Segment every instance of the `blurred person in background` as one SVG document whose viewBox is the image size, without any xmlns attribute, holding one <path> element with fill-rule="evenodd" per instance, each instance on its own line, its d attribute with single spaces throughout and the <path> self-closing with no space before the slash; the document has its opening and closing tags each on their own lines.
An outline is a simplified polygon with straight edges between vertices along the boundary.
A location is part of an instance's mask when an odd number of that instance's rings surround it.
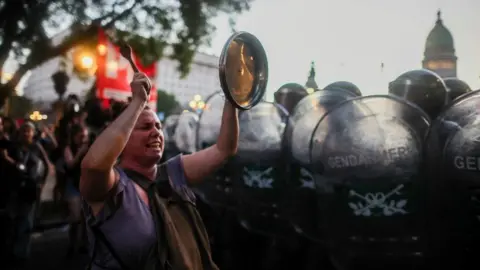
<svg viewBox="0 0 480 270">
<path fill-rule="evenodd" d="M 85 240 L 86 236 L 85 229 L 85 225 L 82 219 L 82 204 L 78 186 L 80 179 L 80 165 L 83 158 L 89 149 L 90 141 L 89 133 L 86 126 L 78 124 L 74 124 L 71 128 L 69 142 L 63 149 L 63 156 L 65 167 L 64 188 L 64 196 L 68 204 L 69 216 L 69 244 L 67 254 L 67 256 L 71 256 L 78 251 L 83 253 L 87 251 Z"/>
<path fill-rule="evenodd" d="M 49 155 L 49 156 L 55 151 L 58 146 L 57 140 L 56 139 L 54 135 L 54 126 L 52 125 L 46 125 L 42 124 L 39 129 L 37 141 L 38 140 L 39 142 L 44 148 Z"/>
<path fill-rule="evenodd" d="M 8 165 L 11 173 L 8 181 L 12 182 L 12 192 L 8 207 L 10 217 L 13 222 L 12 247 L 13 258 L 15 262 L 23 263 L 28 259 L 30 251 L 30 238 L 34 224 L 35 210 L 43 184 L 49 172 L 50 162 L 46 152 L 40 144 L 34 140 L 36 127 L 30 122 L 24 122 L 13 139 L 13 145 L 4 154 L 4 158 Z"/>
<path fill-rule="evenodd" d="M 9 138 L 13 137 L 16 133 L 18 129 L 17 123 L 12 118 L 8 117 L 4 117 L 2 120 L 3 124 L 3 132 L 5 137 Z"/>
<path fill-rule="evenodd" d="M 7 206 L 10 198 L 10 194 L 11 188 L 9 184 L 9 181 L 11 178 L 9 174 L 8 162 L 6 159 L 8 155 L 7 152 L 11 146 L 11 142 L 6 132 L 4 131 L 3 120 L 4 117 L 0 117 L 0 262 L 8 258 L 9 248 L 7 242 L 12 223 L 9 217 L 7 210 Z"/>
</svg>

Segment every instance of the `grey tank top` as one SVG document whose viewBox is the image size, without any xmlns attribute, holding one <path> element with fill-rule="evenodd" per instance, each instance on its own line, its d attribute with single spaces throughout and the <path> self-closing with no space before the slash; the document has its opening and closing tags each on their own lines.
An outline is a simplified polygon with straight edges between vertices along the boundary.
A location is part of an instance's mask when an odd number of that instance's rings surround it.
<svg viewBox="0 0 480 270">
<path fill-rule="evenodd" d="M 101 230 L 124 264 L 130 269 L 142 269 L 147 258 L 156 241 L 156 236 L 154 222 L 149 208 L 140 198 L 135 188 L 133 181 L 127 177 L 121 168 L 116 167 L 120 177 L 119 182 L 114 195 L 113 205 L 106 205 L 97 216 L 93 215 L 90 208 L 84 203 L 84 211 L 87 222 L 87 233 L 89 241 L 90 256 L 92 256 L 95 240 L 93 233 L 90 226 L 97 226 Z M 193 193 L 187 185 L 182 162 L 181 155 L 177 155 L 167 161 L 167 170 L 173 190 L 177 192 L 185 199 L 195 202 L 195 197 Z M 104 269 L 113 270 L 121 269 L 119 264 L 101 241 L 97 241 L 95 258 L 92 266 L 92 270 L 100 270 Z"/>
</svg>

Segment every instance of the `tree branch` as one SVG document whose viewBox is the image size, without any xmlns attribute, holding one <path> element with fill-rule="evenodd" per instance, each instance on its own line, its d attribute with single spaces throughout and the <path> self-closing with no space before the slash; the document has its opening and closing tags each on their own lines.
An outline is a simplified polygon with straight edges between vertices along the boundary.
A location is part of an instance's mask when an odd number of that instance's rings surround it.
<svg viewBox="0 0 480 270">
<path fill-rule="evenodd" d="M 21 65 L 15 72 L 12 77 L 5 85 L 8 88 L 11 92 L 7 94 L 10 95 L 11 95 L 15 88 L 18 84 L 22 78 L 30 69 L 30 67 L 26 65 Z"/>
<path fill-rule="evenodd" d="M 108 22 L 102 26 L 102 27 L 107 29 L 113 27 L 115 23 L 126 16 L 128 16 L 137 5 L 140 2 L 136 1 L 135 1 L 133 5 L 129 8 L 126 9 L 119 14 L 113 18 Z M 112 13 L 114 13 L 113 11 Z"/>
<path fill-rule="evenodd" d="M 0 47 L 0 74 L 4 73 L 3 72 L 3 68 L 5 63 L 8 58 L 10 51 L 12 48 L 13 40 L 6 36 L 5 36 Z"/>
<path fill-rule="evenodd" d="M 66 53 L 77 44 L 89 41 L 97 36 L 99 27 L 97 23 L 109 17 L 110 16 L 106 16 L 99 18 L 93 23 L 87 26 L 82 26 L 77 29 L 72 29 L 72 34 L 63 40 L 59 45 L 47 50 L 35 47 L 32 50 L 25 64 L 19 67 L 11 79 L 7 83 L 8 88 L 13 89 L 17 86 L 21 79 L 29 69 L 32 69 L 50 59 Z M 115 22 L 128 15 L 136 6 L 138 2 L 135 2 L 131 7 L 126 9 L 102 26 L 104 28 L 108 28 L 113 26 Z"/>
</svg>

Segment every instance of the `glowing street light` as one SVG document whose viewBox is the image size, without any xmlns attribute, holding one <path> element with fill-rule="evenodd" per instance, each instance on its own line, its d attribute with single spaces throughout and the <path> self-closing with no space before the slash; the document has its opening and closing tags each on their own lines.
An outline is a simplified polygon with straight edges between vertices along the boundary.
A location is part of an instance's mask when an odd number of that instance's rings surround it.
<svg viewBox="0 0 480 270">
<path fill-rule="evenodd" d="M 32 115 L 31 113 L 29 117 L 32 121 L 38 121 L 45 120 L 49 117 L 47 115 L 43 114 L 42 114 L 38 111 L 34 111 L 33 113 L 32 111 Z"/>
<path fill-rule="evenodd" d="M 84 69 L 91 69 L 94 65 L 94 61 L 92 56 L 88 55 L 83 55 L 81 59 L 81 68 Z"/>
<path fill-rule="evenodd" d="M 107 50 L 107 47 L 103 44 L 98 44 L 97 47 L 97 51 L 101 56 L 102 54 L 102 56 L 106 54 Z"/>
<path fill-rule="evenodd" d="M 199 113 L 206 108 L 206 104 L 205 103 L 200 95 L 195 95 L 193 101 L 192 99 L 189 103 L 189 106 L 190 108 L 198 113 Z"/>
<path fill-rule="evenodd" d="M 90 75 L 90 76 L 94 74 L 97 67 L 96 59 L 95 50 L 92 49 L 88 47 L 82 46 L 78 46 L 80 47 L 75 48 L 72 55 L 73 64 L 76 70 L 80 71 L 81 73 L 85 73 L 85 75 Z"/>
</svg>

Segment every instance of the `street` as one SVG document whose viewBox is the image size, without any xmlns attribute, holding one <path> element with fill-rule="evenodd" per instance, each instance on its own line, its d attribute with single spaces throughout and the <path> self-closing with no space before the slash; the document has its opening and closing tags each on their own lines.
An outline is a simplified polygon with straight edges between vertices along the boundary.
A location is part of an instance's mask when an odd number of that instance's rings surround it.
<svg viewBox="0 0 480 270">
<path fill-rule="evenodd" d="M 25 269 L 32 270 L 36 269 L 57 270 L 63 270 L 67 269 L 76 270 L 81 270 L 85 269 L 86 264 L 88 261 L 88 255 L 77 255 L 71 258 L 67 258 L 66 255 L 68 240 L 68 235 L 66 230 L 62 229 L 54 229 L 56 230 L 51 230 L 41 233 L 34 233 L 32 241 L 31 259 L 28 263 Z"/>
</svg>

